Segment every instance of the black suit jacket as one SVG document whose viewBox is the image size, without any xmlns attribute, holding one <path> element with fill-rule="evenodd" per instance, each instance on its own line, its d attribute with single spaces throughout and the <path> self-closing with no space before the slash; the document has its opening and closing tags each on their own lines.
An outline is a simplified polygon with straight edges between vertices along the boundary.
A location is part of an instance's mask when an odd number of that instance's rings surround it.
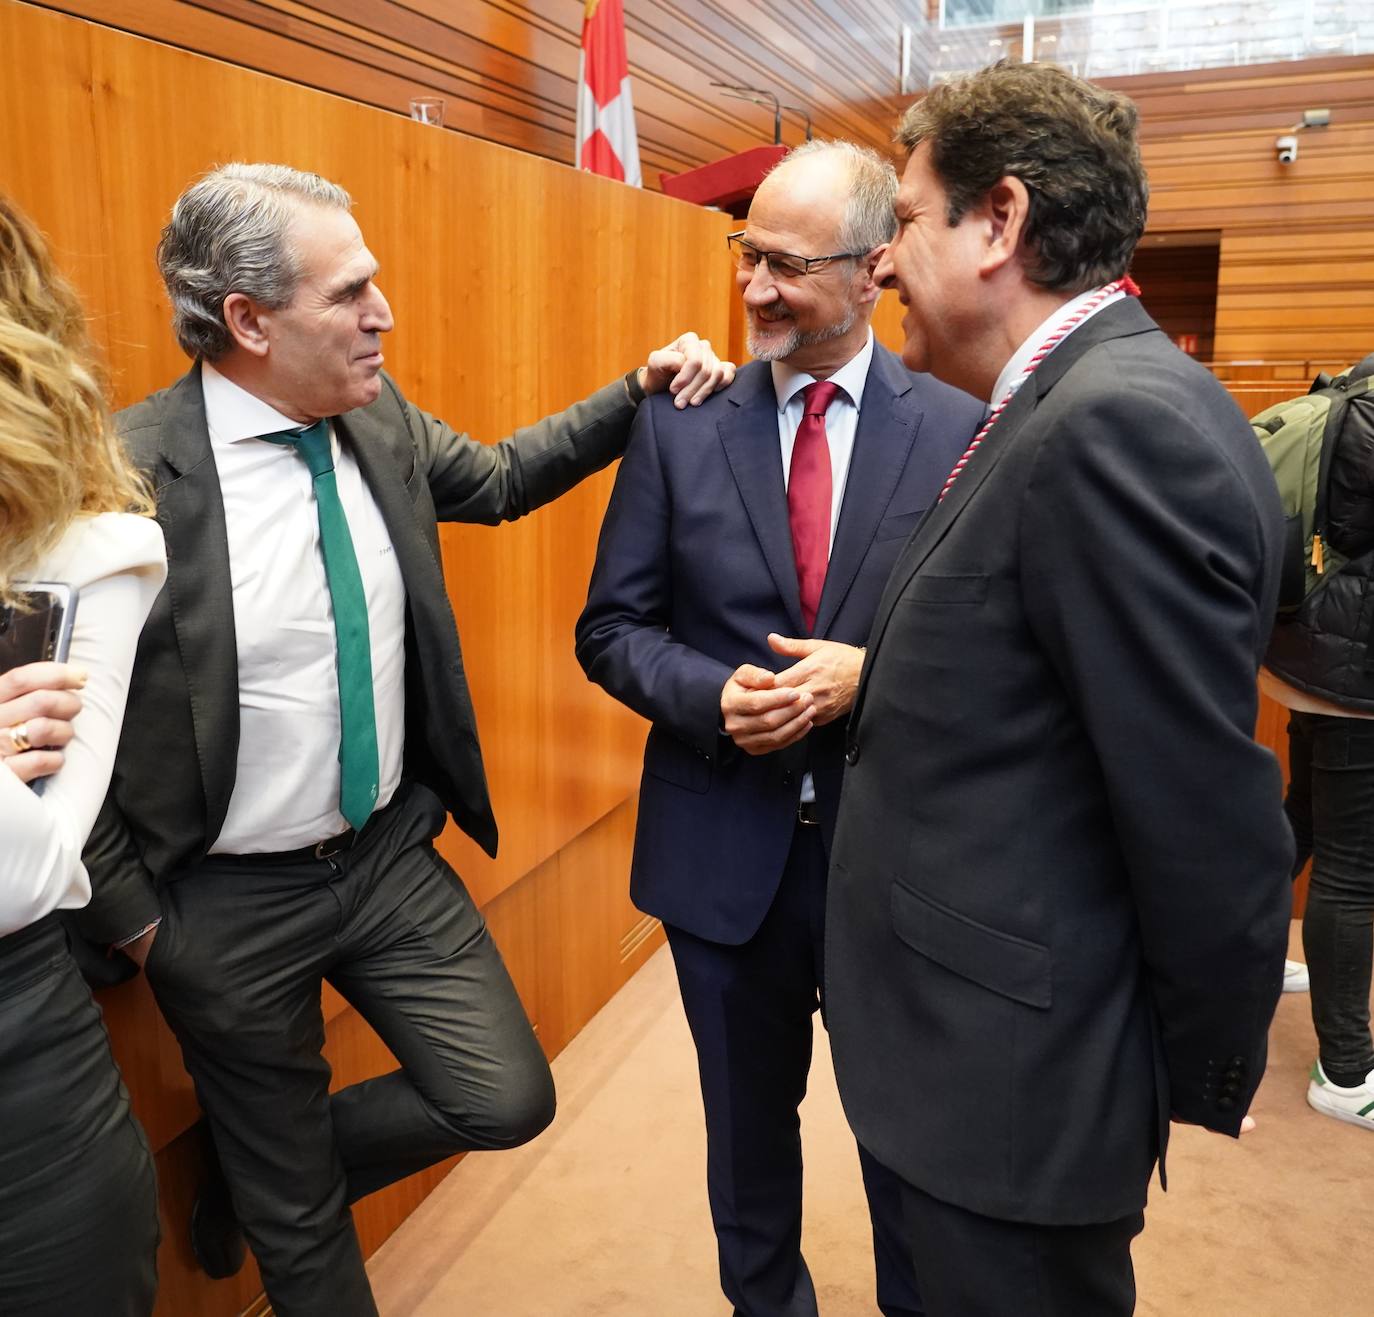
<svg viewBox="0 0 1374 1317">
<path fill-rule="evenodd" d="M 1273 479 L 1244 419 L 1212 376 L 1175 350 L 1134 299 L 1107 308 L 1070 336 L 1022 388 L 942 504 L 926 518 L 899 560 L 880 604 L 849 732 L 848 762 L 829 892 L 827 971 L 829 1022 L 842 1099 L 861 1144 L 930 1195 L 992 1217 L 1055 1225 L 1112 1220 L 1141 1208 L 1170 1114 L 1234 1134 L 1264 1072 L 1267 1030 L 1280 989 L 1290 905 L 1291 836 L 1282 812 L 1280 769 L 1254 740 L 1256 673 L 1275 609 L 1283 521 Z"/>
<path fill-rule="evenodd" d="M 84 937 L 106 943 L 127 937 L 160 913 L 157 884 L 204 857 L 222 828 L 234 784 L 239 730 L 236 644 L 223 504 L 207 426 L 198 365 L 177 383 L 120 414 L 119 427 L 135 460 L 153 484 L 169 557 L 169 577 L 141 635 L 110 793 L 84 853 L 93 883 L 93 902 L 72 919 Z M 433 789 L 458 824 L 492 855 L 498 843 L 457 632 L 443 579 L 436 520 L 495 524 L 521 515 L 557 496 L 621 454 L 635 409 L 621 380 L 557 415 L 493 445 L 478 443 L 408 403 L 386 374 L 378 400 L 334 420 L 340 441 L 352 451 L 387 526 L 407 593 L 405 773 Z"/>
<path fill-rule="evenodd" d="M 843 768 L 843 721 L 817 728 L 799 745 L 765 756 L 743 755 L 719 732 L 721 688 L 734 669 L 747 661 L 776 671 L 791 664 L 768 649 L 767 633 L 805 636 L 780 455 L 776 397 L 769 365 L 751 362 L 728 389 L 695 408 L 677 412 L 668 399 L 652 398 L 641 408 L 603 526 L 586 608 L 577 626 L 577 656 L 590 677 L 653 723 L 645 753 L 631 883 L 633 902 L 645 912 L 712 941 L 738 945 L 753 936 L 775 896 L 792 840 L 803 774 L 811 771 L 827 842 L 832 832 Z M 892 562 L 983 417 L 981 403 L 926 376 L 911 375 L 892 354 L 876 343 L 862 397 L 848 479 L 813 634 L 854 645 L 863 645 Z"/>
</svg>

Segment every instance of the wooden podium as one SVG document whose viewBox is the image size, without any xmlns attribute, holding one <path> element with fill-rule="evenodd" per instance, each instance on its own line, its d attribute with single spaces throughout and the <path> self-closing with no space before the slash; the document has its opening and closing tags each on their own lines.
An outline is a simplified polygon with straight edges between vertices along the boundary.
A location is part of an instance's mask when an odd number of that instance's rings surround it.
<svg viewBox="0 0 1374 1317">
<path fill-rule="evenodd" d="M 728 213 L 736 219 L 744 218 L 755 191 L 767 172 L 782 159 L 790 148 L 783 145 L 759 146 L 677 175 L 660 174 L 660 185 L 666 195 L 705 206 L 712 206 Z"/>
</svg>

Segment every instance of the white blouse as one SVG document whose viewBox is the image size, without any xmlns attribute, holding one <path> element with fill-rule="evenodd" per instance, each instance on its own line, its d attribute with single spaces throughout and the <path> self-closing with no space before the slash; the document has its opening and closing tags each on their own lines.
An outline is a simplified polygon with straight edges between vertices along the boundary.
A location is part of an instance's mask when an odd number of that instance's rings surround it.
<svg viewBox="0 0 1374 1317">
<path fill-rule="evenodd" d="M 71 743 L 66 747 L 64 765 L 49 781 L 40 797 L 0 762 L 0 936 L 19 930 L 54 910 L 83 907 L 92 891 L 80 854 L 105 797 L 111 776 L 139 633 L 167 574 L 165 548 L 160 527 L 150 519 L 119 512 L 79 517 L 52 552 L 27 575 L 31 579 L 64 582 L 80 589 L 69 661 L 89 673 Z"/>
</svg>

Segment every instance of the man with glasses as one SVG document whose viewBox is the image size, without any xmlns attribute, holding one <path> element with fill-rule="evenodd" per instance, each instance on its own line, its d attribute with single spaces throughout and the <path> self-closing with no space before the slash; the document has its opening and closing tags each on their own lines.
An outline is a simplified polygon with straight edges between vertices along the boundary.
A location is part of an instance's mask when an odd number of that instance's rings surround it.
<svg viewBox="0 0 1374 1317">
<path fill-rule="evenodd" d="M 887 161 L 853 144 L 816 142 L 791 153 L 759 187 L 744 231 L 730 236 L 754 359 L 732 386 L 686 416 L 651 402 L 641 407 L 605 521 L 586 608 L 577 626 L 578 656 L 589 676 L 653 723 L 646 750 L 631 886 L 636 906 L 664 921 L 697 1051 L 707 1127 L 708 1188 L 725 1295 L 745 1317 L 799 1317 L 817 1312 L 815 1289 L 800 1250 L 802 1174 L 798 1105 L 805 1094 L 821 975 L 827 860 L 843 766 L 843 727 L 876 604 L 892 563 L 983 415 L 974 399 L 906 369 L 872 338 L 869 323 L 879 291 L 872 274 L 892 234 L 896 176 Z M 889 1317 L 923 1312 L 907 1254 L 895 1182 L 859 1149 L 873 1219 L 880 1308 Z"/>
</svg>

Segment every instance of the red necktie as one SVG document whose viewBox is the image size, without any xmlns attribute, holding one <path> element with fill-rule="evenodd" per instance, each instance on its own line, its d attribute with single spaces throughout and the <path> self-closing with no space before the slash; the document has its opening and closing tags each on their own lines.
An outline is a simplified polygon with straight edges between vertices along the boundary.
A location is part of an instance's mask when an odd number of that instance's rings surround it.
<svg viewBox="0 0 1374 1317">
<path fill-rule="evenodd" d="M 799 585 L 802 614 L 808 634 L 814 629 L 828 564 L 832 502 L 832 472 L 824 418 L 825 413 L 838 391 L 838 384 L 826 381 L 812 383 L 803 389 L 804 406 L 792 453 L 787 494 L 790 525 Z"/>
</svg>

